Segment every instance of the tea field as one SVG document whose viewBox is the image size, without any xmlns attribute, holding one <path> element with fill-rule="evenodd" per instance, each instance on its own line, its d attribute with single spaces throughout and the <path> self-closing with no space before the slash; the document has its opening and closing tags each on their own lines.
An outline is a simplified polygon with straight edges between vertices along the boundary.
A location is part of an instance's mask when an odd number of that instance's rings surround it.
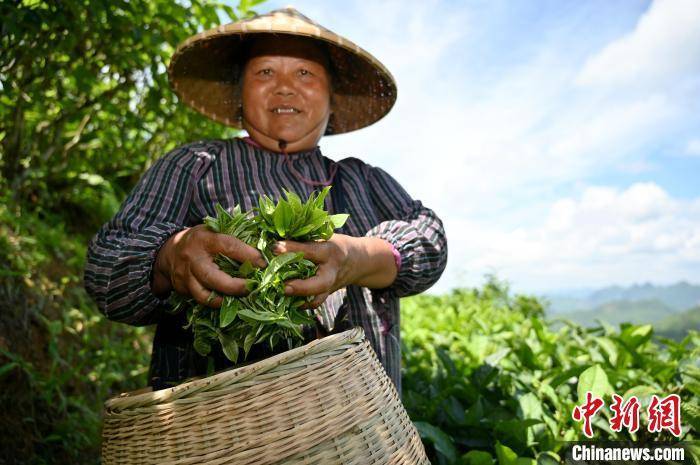
<svg viewBox="0 0 700 465">
<path fill-rule="evenodd" d="M 510 294 L 506 285 L 491 278 L 482 289 L 460 289 L 441 296 L 422 295 L 402 300 L 403 378 L 403 399 L 410 416 L 418 428 L 434 463 L 478 465 L 528 465 L 558 462 L 566 441 L 583 440 L 582 424 L 572 420 L 572 412 L 589 391 L 605 400 L 605 405 L 593 419 L 593 438 L 603 440 L 678 440 L 667 431 L 652 433 L 647 431 L 647 410 L 652 394 L 660 398 L 675 393 L 681 398 L 682 441 L 697 440 L 700 427 L 700 333 L 692 332 L 680 342 L 655 337 L 652 326 L 621 325 L 586 328 L 570 323 L 553 331 L 547 324 L 541 303 L 534 298 Z M 635 394 L 641 403 L 641 428 L 633 435 L 624 428 L 618 433 L 610 429 L 612 393 L 620 395 L 626 400 Z M 699 447 L 690 447 L 697 460 Z"/>
</svg>

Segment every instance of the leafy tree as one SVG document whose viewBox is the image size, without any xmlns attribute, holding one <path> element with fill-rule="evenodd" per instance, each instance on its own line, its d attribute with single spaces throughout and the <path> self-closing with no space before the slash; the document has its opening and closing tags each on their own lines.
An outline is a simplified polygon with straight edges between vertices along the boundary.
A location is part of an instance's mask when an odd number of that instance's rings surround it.
<svg viewBox="0 0 700 465">
<path fill-rule="evenodd" d="M 20 200 L 30 202 L 34 209 L 71 209 L 75 218 L 90 219 L 93 226 L 110 216 L 116 205 L 151 161 L 176 145 L 197 138 L 231 136 L 235 131 L 214 123 L 179 104 L 168 84 L 166 67 L 177 44 L 192 34 L 246 14 L 258 1 L 242 1 L 237 10 L 220 2 L 197 0 L 177 2 L 169 0 L 67 0 L 52 2 L 26 0 L 2 3 L 0 10 L 3 19 L 0 37 L 0 134 L 2 153 L 0 168 L 5 186 Z"/>
</svg>

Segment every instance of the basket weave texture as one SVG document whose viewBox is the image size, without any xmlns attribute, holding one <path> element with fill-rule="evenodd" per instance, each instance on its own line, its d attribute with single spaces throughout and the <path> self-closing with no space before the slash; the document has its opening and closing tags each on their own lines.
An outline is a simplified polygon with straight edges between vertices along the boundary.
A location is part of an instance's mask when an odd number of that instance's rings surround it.
<svg viewBox="0 0 700 465">
<path fill-rule="evenodd" d="M 162 390 L 141 394 L 124 394 L 105 402 L 102 460 L 105 465 L 122 464 L 325 464 L 429 464 L 417 432 L 399 399 L 398 394 L 365 338 L 361 327 L 324 338 L 253 364 Z"/>
</svg>

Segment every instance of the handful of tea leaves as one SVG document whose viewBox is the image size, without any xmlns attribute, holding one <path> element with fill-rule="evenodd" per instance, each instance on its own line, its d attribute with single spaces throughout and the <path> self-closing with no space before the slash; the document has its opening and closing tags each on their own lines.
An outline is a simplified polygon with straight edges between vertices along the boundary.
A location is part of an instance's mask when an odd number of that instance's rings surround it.
<svg viewBox="0 0 700 465">
<path fill-rule="evenodd" d="M 286 253 L 275 256 L 270 249 L 277 240 L 286 239 L 304 242 L 330 239 L 335 229 L 341 227 L 348 218 L 347 214 L 330 215 L 322 208 L 330 187 L 326 187 L 319 193 L 314 192 L 304 203 L 295 193 L 284 191 L 286 199 L 279 199 L 277 203 L 265 195 L 259 198 L 258 207 L 249 212 L 242 212 L 240 206 L 236 206 L 229 212 L 219 205 L 216 206 L 217 217 L 205 217 L 204 222 L 213 232 L 231 235 L 261 251 L 268 264 L 264 269 L 255 268 L 249 261 L 241 263 L 222 254 L 215 258 L 215 263 L 230 276 L 245 279 L 249 294 L 243 297 L 224 296 L 220 310 L 197 303 L 194 299 L 175 296 L 175 312 L 186 308 L 188 322 L 185 328 L 191 327 L 194 333 L 194 348 L 200 355 L 208 355 L 216 342 L 220 343 L 226 357 L 236 364 L 241 348 L 246 358 L 253 345 L 267 343 L 272 350 L 280 341 L 285 341 L 290 349 L 304 341 L 300 326 L 313 323 L 313 318 L 309 311 L 299 308 L 306 302 L 311 301 L 313 297 L 288 296 L 284 295 L 285 282 L 291 279 L 305 279 L 314 275 L 317 267 L 314 263 L 303 258 L 303 253 Z"/>
</svg>

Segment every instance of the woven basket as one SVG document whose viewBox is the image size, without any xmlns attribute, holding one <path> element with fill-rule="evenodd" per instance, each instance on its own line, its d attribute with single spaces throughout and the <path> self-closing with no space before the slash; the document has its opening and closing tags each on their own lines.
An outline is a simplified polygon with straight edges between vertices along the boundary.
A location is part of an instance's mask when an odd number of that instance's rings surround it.
<svg viewBox="0 0 700 465">
<path fill-rule="evenodd" d="M 399 399 L 393 383 L 388 378 L 360 328 L 324 338 L 253 364 L 155 392 L 124 394 L 105 403 L 102 458 L 104 464 L 257 464 L 429 464 L 419 437 Z"/>
</svg>

